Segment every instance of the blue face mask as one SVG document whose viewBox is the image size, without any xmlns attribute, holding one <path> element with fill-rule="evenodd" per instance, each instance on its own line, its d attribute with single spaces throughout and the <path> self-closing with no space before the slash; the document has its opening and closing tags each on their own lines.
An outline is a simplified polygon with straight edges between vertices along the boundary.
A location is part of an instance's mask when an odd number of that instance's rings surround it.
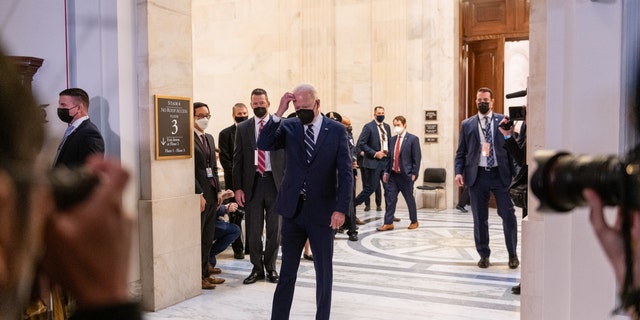
<svg viewBox="0 0 640 320">
<path fill-rule="evenodd" d="M 384 115 L 380 115 L 376 116 L 376 121 L 380 123 L 382 123 L 384 121 L 385 117 Z"/>
</svg>

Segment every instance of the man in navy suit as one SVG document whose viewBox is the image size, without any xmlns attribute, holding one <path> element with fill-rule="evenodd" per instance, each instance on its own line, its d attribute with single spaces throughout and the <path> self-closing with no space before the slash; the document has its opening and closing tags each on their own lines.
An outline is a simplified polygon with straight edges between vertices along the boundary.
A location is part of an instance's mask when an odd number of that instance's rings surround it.
<svg viewBox="0 0 640 320">
<path fill-rule="evenodd" d="M 54 162 L 54 167 L 66 166 L 67 167 L 78 167 L 83 165 L 90 154 L 104 154 L 104 140 L 99 130 L 90 120 L 88 116 L 89 100 L 88 94 L 82 89 L 78 88 L 69 88 L 60 92 L 57 113 L 60 120 L 68 124 L 67 129 L 58 149 Z"/>
<path fill-rule="evenodd" d="M 386 210 L 383 225 L 377 228 L 378 231 L 394 230 L 393 220 L 399 193 L 402 193 L 407 205 L 411 222 L 408 229 L 418 229 L 417 208 L 413 192 L 414 183 L 419 174 L 421 159 L 421 154 L 420 145 L 418 137 L 406 131 L 406 119 L 402 116 L 396 116 L 393 121 L 395 136 L 390 139 L 389 161 L 383 175 L 383 181 L 386 185 L 385 194 Z"/>
<path fill-rule="evenodd" d="M 314 87 L 308 84 L 303 84 L 283 95 L 278 110 L 262 131 L 258 139 L 258 147 L 267 150 L 285 149 L 286 166 L 283 180 L 275 204 L 275 210 L 283 217 L 282 228 L 282 263 L 279 281 L 274 294 L 271 319 L 289 319 L 290 312 L 301 254 L 306 240 L 310 240 L 316 276 L 316 319 L 330 319 L 333 269 L 332 264 L 335 231 L 345 222 L 345 216 L 349 211 L 353 185 L 352 163 L 345 129 L 343 125 L 320 114 L 320 100 Z M 298 117 L 287 119 L 282 118 L 292 100 Z"/>
<path fill-rule="evenodd" d="M 483 87 L 477 91 L 476 102 L 479 112 L 478 114 L 466 119 L 462 122 L 458 148 L 455 159 L 455 181 L 460 186 L 466 185 L 469 189 L 471 200 L 471 206 L 474 222 L 474 236 L 476 249 L 480 256 L 478 264 L 479 268 L 486 268 L 490 265 L 489 257 L 491 253 L 489 246 L 488 217 L 488 203 L 492 192 L 497 202 L 497 212 L 503 222 L 503 229 L 507 250 L 509 254 L 509 267 L 514 270 L 519 264 L 516 250 L 517 242 L 517 222 L 508 189 L 514 173 L 511 157 L 504 148 L 505 138 L 498 130 L 498 125 L 505 115 L 493 113 L 493 92 L 488 88 Z"/>
<path fill-rule="evenodd" d="M 363 157 L 361 170 L 363 171 L 363 190 L 358 194 L 354 200 L 355 207 L 360 205 L 374 193 L 379 186 L 382 174 L 388 162 L 389 142 L 391 135 L 390 126 L 383 122 L 385 117 L 385 111 L 383 106 L 376 106 L 374 109 L 374 120 L 365 124 L 357 142 L 358 149 Z"/>
</svg>

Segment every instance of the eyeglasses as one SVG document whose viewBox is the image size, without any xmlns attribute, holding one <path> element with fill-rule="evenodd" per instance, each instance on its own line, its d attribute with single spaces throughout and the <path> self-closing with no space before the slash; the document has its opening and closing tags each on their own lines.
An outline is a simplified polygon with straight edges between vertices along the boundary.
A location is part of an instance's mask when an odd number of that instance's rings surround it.
<svg viewBox="0 0 640 320">
<path fill-rule="evenodd" d="M 205 115 L 199 114 L 201 115 L 196 115 L 195 117 L 199 120 L 205 118 L 209 119 L 211 118 L 211 114 Z"/>
</svg>

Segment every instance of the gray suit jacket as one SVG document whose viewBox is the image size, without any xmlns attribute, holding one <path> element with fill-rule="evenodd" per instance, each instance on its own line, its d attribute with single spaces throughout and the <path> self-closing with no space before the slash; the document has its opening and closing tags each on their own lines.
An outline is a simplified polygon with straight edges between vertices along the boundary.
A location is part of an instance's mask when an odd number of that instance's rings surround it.
<svg viewBox="0 0 640 320">
<path fill-rule="evenodd" d="M 255 162 L 256 142 L 256 135 L 255 128 L 256 118 L 252 117 L 238 124 L 236 132 L 235 143 L 233 158 L 233 183 L 234 191 L 239 190 L 243 190 L 246 201 L 251 201 L 255 175 L 257 170 L 257 166 Z M 283 176 L 285 159 L 283 150 L 269 151 L 273 177 L 277 188 L 280 186 Z"/>
</svg>

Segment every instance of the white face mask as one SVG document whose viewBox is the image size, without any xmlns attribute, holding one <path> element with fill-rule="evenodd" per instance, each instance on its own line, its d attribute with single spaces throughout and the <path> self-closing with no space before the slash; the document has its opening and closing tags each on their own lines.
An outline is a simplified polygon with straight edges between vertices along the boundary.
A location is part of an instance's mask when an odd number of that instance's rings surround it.
<svg viewBox="0 0 640 320">
<path fill-rule="evenodd" d="M 200 119 L 198 119 L 197 118 L 196 123 L 201 130 L 203 131 L 207 128 L 209 120 L 210 119 L 204 118 Z"/>
<path fill-rule="evenodd" d="M 404 128 L 400 126 L 396 126 L 394 128 L 394 132 L 397 134 L 403 133 L 401 132 L 405 129 Z"/>
</svg>

